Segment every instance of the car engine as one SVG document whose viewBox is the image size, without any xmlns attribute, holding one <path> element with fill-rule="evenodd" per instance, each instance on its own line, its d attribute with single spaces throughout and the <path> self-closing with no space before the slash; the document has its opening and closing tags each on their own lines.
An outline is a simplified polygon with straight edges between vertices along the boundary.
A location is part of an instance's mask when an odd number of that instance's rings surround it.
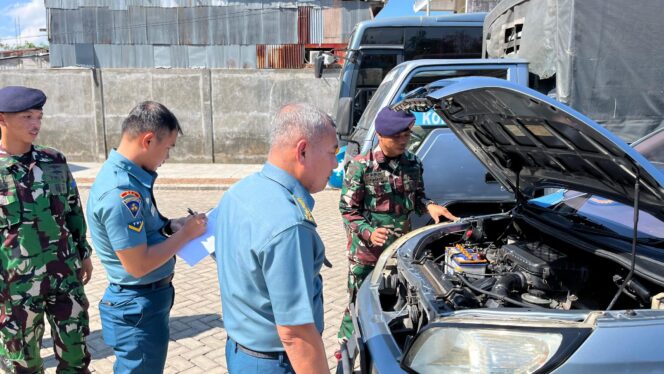
<svg viewBox="0 0 664 374">
<path fill-rule="evenodd" d="M 466 307 L 501 307 L 510 299 L 523 304 L 558 309 L 570 309 L 574 301 L 578 300 L 577 293 L 587 280 L 589 275 L 588 267 L 571 260 L 566 254 L 542 242 L 527 242 L 509 238 L 504 245 L 497 246 L 492 244 L 486 247 L 463 244 L 445 247 L 444 260 L 431 265 L 438 266 L 442 273 L 441 284 L 452 285 L 447 299 L 455 309 Z M 473 293 L 463 289 L 464 283 Z"/>
<path fill-rule="evenodd" d="M 487 308 L 519 308 L 561 310 L 602 310 L 607 306 L 627 274 L 628 269 L 606 258 L 601 257 L 579 247 L 582 243 L 572 235 L 544 233 L 521 220 L 504 217 L 477 219 L 462 230 L 438 236 L 432 235 L 413 253 L 413 257 L 400 265 L 385 266 L 379 290 L 382 307 L 387 311 L 408 311 L 405 325 L 416 326 L 422 323 L 420 317 L 433 318 L 429 313 L 443 313 L 466 309 Z M 625 287 L 626 298 L 621 299 L 621 308 L 649 308 L 653 293 L 662 292 L 661 288 L 634 276 Z"/>
</svg>

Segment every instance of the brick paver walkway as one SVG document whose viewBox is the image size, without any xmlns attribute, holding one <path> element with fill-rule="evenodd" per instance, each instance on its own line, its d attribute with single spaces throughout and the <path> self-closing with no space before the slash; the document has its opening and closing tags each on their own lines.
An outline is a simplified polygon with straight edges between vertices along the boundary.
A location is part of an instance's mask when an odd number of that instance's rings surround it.
<svg viewBox="0 0 664 374">
<path fill-rule="evenodd" d="M 226 373 L 224 349 L 226 338 L 221 311 L 216 265 L 212 259 L 206 259 L 194 267 L 190 267 L 182 261 L 178 261 L 175 272 L 174 284 L 176 291 L 175 303 L 171 314 L 169 350 L 165 373 Z M 326 246 L 327 256 L 334 265 L 331 269 L 323 268 L 324 285 L 325 319 L 326 328 L 323 335 L 330 368 L 334 370 L 337 363 L 332 354 L 337 348 L 336 333 L 346 301 L 345 283 L 346 263 L 344 254 L 345 242 L 341 220 L 337 207 L 339 192 L 328 190 L 315 195 L 317 203 L 313 212 L 318 224 L 318 230 Z M 112 373 L 114 358 L 112 350 L 105 345 L 102 339 L 98 303 L 107 285 L 105 273 L 97 257 L 93 255 L 94 270 L 93 279 L 85 288 L 90 302 L 90 324 L 91 332 L 88 342 L 93 358 L 91 369 L 97 373 Z M 224 191 L 155 190 L 155 195 L 160 210 L 167 218 L 185 215 L 188 207 L 198 211 L 204 211 L 216 205 Z M 52 350 L 52 342 L 47 328 L 42 353 L 48 373 L 55 373 L 56 362 Z M 87 200 L 87 189 L 82 189 L 83 205 Z M 270 207 L 266 207 L 265 214 L 270 215 Z"/>
</svg>

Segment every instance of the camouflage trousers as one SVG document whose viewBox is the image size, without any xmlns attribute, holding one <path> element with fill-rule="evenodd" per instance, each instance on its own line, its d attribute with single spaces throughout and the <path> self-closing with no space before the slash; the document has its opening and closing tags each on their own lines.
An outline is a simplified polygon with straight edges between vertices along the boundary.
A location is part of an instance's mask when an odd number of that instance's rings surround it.
<svg viewBox="0 0 664 374">
<path fill-rule="evenodd" d="M 60 260 L 49 263 L 44 267 L 22 274 L 8 274 L 5 270 L 0 284 L 0 367 L 15 373 L 44 373 L 43 364 L 40 354 L 41 343 L 45 327 L 44 316 L 49 320 L 55 356 L 58 362 L 57 373 L 89 373 L 90 355 L 86 347 L 85 338 L 89 334 L 88 301 L 76 270 L 81 266 L 77 258 L 76 264 L 67 264 Z"/>
<path fill-rule="evenodd" d="M 349 301 L 343 315 L 341 325 L 338 334 L 339 344 L 347 341 L 351 338 L 354 331 L 353 325 L 350 313 L 350 304 L 355 302 L 355 299 L 358 291 L 363 282 L 375 267 L 374 265 L 365 265 L 349 261 L 348 281 L 347 286 Z"/>
</svg>

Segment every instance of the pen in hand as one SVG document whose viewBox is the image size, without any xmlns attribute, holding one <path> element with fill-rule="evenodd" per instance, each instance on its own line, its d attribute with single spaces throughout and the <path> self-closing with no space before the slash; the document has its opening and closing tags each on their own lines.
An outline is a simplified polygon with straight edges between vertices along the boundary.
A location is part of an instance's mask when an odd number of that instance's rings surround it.
<svg viewBox="0 0 664 374">
<path fill-rule="evenodd" d="M 187 208 L 187 213 L 188 211 L 189 215 L 191 215 L 195 216 L 197 213 L 192 210 L 191 208 Z"/>
</svg>

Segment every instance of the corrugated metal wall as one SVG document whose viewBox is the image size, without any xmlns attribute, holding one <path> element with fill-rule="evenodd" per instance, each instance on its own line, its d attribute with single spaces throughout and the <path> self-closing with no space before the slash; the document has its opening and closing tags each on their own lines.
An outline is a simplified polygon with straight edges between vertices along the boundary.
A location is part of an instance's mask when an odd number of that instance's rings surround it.
<svg viewBox="0 0 664 374">
<path fill-rule="evenodd" d="M 308 5 L 320 7 L 334 7 L 339 6 L 340 0 L 308 0 L 286 1 L 256 0 L 45 0 L 45 4 L 46 8 L 69 9 L 76 9 L 84 7 L 105 7 L 115 10 L 125 10 L 132 6 L 169 8 L 176 7 L 203 7 L 238 6 L 249 9 L 282 8 L 288 7 L 293 8 L 304 5 Z"/>
<path fill-rule="evenodd" d="M 323 24 L 323 43 L 343 43 L 342 36 L 343 32 L 341 28 L 342 24 L 342 8 L 326 8 L 322 10 Z"/>
<path fill-rule="evenodd" d="M 304 44 L 292 44 L 290 45 L 256 45 L 257 68 L 266 69 L 264 68 L 289 69 L 296 69 L 304 67 Z"/>
<path fill-rule="evenodd" d="M 310 25 L 311 9 L 312 7 L 307 6 L 305 7 L 298 7 L 298 44 L 306 44 L 310 43 L 310 37 L 309 39 L 310 29 Z"/>
<path fill-rule="evenodd" d="M 324 43 L 324 31 L 323 12 L 321 8 L 312 8 L 310 14 L 310 33 L 309 35 L 310 43 L 315 44 L 320 44 Z"/>
<path fill-rule="evenodd" d="M 51 66 L 144 67 L 271 68 L 297 68 L 305 66 L 305 46 L 325 44 L 345 44 L 355 23 L 372 18 L 370 7 L 366 1 L 344 1 L 330 0 L 278 2 L 269 1 L 185 0 L 45 0 L 48 9 L 51 58 Z"/>
</svg>

